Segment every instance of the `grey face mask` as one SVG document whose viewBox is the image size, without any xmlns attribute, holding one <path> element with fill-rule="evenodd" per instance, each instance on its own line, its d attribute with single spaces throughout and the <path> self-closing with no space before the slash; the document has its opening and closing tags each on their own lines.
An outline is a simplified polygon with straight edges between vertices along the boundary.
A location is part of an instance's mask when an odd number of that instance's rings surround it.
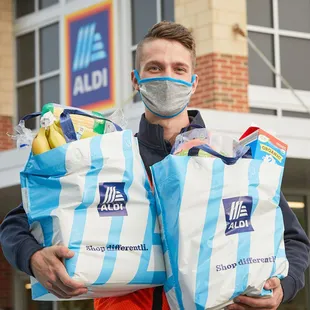
<svg viewBox="0 0 310 310">
<path fill-rule="evenodd" d="M 165 118 L 172 118 L 178 115 L 186 108 L 189 103 L 192 92 L 192 86 L 195 80 L 196 76 L 194 74 L 191 83 L 181 80 L 168 77 L 158 77 L 152 78 L 140 79 L 138 72 L 135 69 L 135 76 L 137 79 L 139 85 L 141 98 L 146 107 L 154 114 L 160 117 Z"/>
</svg>

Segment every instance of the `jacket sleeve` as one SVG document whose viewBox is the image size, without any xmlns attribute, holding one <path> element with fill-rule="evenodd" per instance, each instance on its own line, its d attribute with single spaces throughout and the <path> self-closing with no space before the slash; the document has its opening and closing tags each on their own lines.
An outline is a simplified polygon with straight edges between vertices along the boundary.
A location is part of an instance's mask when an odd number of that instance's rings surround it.
<svg viewBox="0 0 310 310">
<path fill-rule="evenodd" d="M 30 266 L 30 258 L 34 253 L 42 248 L 37 242 L 30 232 L 29 227 L 28 220 L 22 205 L 20 205 L 8 213 L 5 218 L 0 227 L 0 241 L 4 255 L 10 264 L 14 267 L 32 276 L 33 275 Z"/>
<path fill-rule="evenodd" d="M 286 255 L 289 262 L 289 267 L 288 276 L 281 281 L 281 283 L 283 290 L 283 302 L 287 302 L 292 300 L 300 290 L 304 287 L 305 279 L 304 273 L 307 268 L 309 264 L 309 255 L 310 245 L 309 240 L 306 234 L 300 224 L 296 216 L 290 208 L 282 193 L 281 192 L 280 204 L 279 204 L 283 214 L 285 231 L 284 232 L 284 238 Z"/>
</svg>

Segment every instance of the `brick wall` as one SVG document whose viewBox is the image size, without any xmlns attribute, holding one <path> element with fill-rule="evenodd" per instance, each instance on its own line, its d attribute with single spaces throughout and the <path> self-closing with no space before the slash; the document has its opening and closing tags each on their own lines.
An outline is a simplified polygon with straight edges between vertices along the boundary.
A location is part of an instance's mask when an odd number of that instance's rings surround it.
<svg viewBox="0 0 310 310">
<path fill-rule="evenodd" d="M 13 15 L 12 0 L 0 0 L 0 70 L 1 74 L 0 75 L 0 151 L 6 150 L 14 147 L 14 143 L 6 134 L 7 132 L 12 133 L 12 121 L 14 101 L 14 58 L 13 60 L 14 55 L 13 46 L 14 42 L 13 29 Z M 0 299 L 1 297 L 1 289 L 0 291 Z"/>
<path fill-rule="evenodd" d="M 238 56 L 227 54 L 212 53 L 197 58 L 197 63 L 196 72 L 199 77 L 199 83 L 196 92 L 192 97 L 190 106 L 194 106 L 200 108 L 220 109 L 221 110 L 243 112 L 248 112 L 248 95 L 247 91 L 248 83 L 248 75 L 247 56 Z"/>
<path fill-rule="evenodd" d="M 12 122 L 12 118 L 8 116 L 0 116 L 0 151 L 6 150 L 10 149 L 14 147 L 14 141 L 6 134 L 8 133 L 12 134 L 13 130 Z"/>
</svg>

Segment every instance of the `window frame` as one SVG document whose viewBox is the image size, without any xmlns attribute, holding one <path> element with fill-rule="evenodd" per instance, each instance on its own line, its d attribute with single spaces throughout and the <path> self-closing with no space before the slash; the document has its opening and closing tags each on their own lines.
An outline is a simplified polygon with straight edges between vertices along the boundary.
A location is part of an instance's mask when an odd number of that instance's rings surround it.
<svg viewBox="0 0 310 310">
<path fill-rule="evenodd" d="M 54 4 L 47 8 L 39 10 L 39 0 L 35 0 L 35 11 L 31 13 L 18 18 L 15 17 L 14 24 L 14 47 L 15 61 L 14 65 L 15 73 L 15 93 L 14 116 L 13 122 L 15 125 L 19 123 L 18 106 L 18 88 L 35 83 L 35 112 L 41 110 L 40 104 L 41 100 L 41 81 L 54 77 L 59 76 L 59 97 L 62 98 L 61 78 L 63 74 L 61 67 L 62 50 L 61 37 L 63 29 L 63 22 L 62 24 L 63 15 L 61 12 L 62 7 L 66 4 L 66 0 L 59 0 L 60 3 Z M 59 39 L 59 69 L 43 74 L 40 73 L 40 29 L 56 23 L 58 23 Z M 16 41 L 17 37 L 25 35 L 25 34 L 34 32 L 35 69 L 34 77 L 19 82 L 17 79 L 17 72 L 18 68 L 17 59 L 17 50 Z M 16 6 L 14 4 L 14 16 L 16 16 L 15 11 Z M 37 128 L 39 124 L 39 120 L 36 120 Z"/>
<path fill-rule="evenodd" d="M 299 112 L 308 112 L 296 99 L 289 89 L 281 88 L 281 78 L 277 74 L 275 77 L 275 87 L 262 86 L 254 85 L 249 83 L 249 88 L 248 92 L 249 96 L 249 105 L 254 108 L 277 109 L 277 117 L 282 117 L 282 110 L 289 110 Z M 247 31 L 265 34 L 271 34 L 273 37 L 274 59 L 274 64 L 277 72 L 281 74 L 280 36 L 310 40 L 310 32 L 308 33 L 290 30 L 284 30 L 279 28 L 279 0 L 272 0 L 272 8 L 273 26 L 272 28 L 247 24 Z M 310 111 L 310 91 L 296 89 L 296 92 L 307 106 Z"/>
<path fill-rule="evenodd" d="M 15 32 L 15 43 L 17 37 L 25 35 L 29 33 L 34 32 L 34 38 L 35 66 L 34 77 L 24 80 L 20 82 L 17 79 L 17 62 L 15 67 L 16 77 L 15 81 L 16 101 L 16 115 L 18 115 L 18 98 L 17 94 L 18 92 L 18 88 L 29 85 L 35 83 L 35 110 L 40 112 L 41 108 L 40 106 L 41 98 L 41 81 L 54 77 L 59 76 L 59 84 L 60 82 L 61 71 L 60 62 L 60 57 L 61 49 L 59 49 L 59 68 L 50 72 L 42 74 L 40 72 L 40 30 L 45 27 L 58 23 L 59 37 L 60 38 L 60 18 L 53 18 L 46 21 L 45 23 L 37 25 L 24 31 L 19 32 Z M 15 47 L 16 49 L 16 42 Z"/>
</svg>

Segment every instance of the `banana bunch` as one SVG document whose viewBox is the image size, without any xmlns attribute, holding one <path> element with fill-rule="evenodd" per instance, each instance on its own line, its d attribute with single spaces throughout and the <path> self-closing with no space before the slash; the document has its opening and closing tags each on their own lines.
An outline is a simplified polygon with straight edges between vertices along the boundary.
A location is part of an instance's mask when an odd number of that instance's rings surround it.
<svg viewBox="0 0 310 310">
<path fill-rule="evenodd" d="M 35 137 L 32 144 L 32 151 L 34 155 L 41 154 L 50 150 L 66 144 L 66 141 L 63 134 L 60 124 L 59 120 L 54 122 L 48 127 L 41 127 L 38 133 Z M 86 127 L 80 127 L 78 131 L 79 135 L 79 139 L 90 138 L 100 134 L 94 132 Z"/>
<path fill-rule="evenodd" d="M 40 128 L 38 133 L 35 137 L 32 144 L 32 151 L 34 155 L 42 154 L 43 153 L 48 151 L 54 148 L 64 145 L 66 141 L 62 133 L 61 128 L 58 127 L 55 122 L 48 127 L 47 128 L 43 127 Z"/>
</svg>

